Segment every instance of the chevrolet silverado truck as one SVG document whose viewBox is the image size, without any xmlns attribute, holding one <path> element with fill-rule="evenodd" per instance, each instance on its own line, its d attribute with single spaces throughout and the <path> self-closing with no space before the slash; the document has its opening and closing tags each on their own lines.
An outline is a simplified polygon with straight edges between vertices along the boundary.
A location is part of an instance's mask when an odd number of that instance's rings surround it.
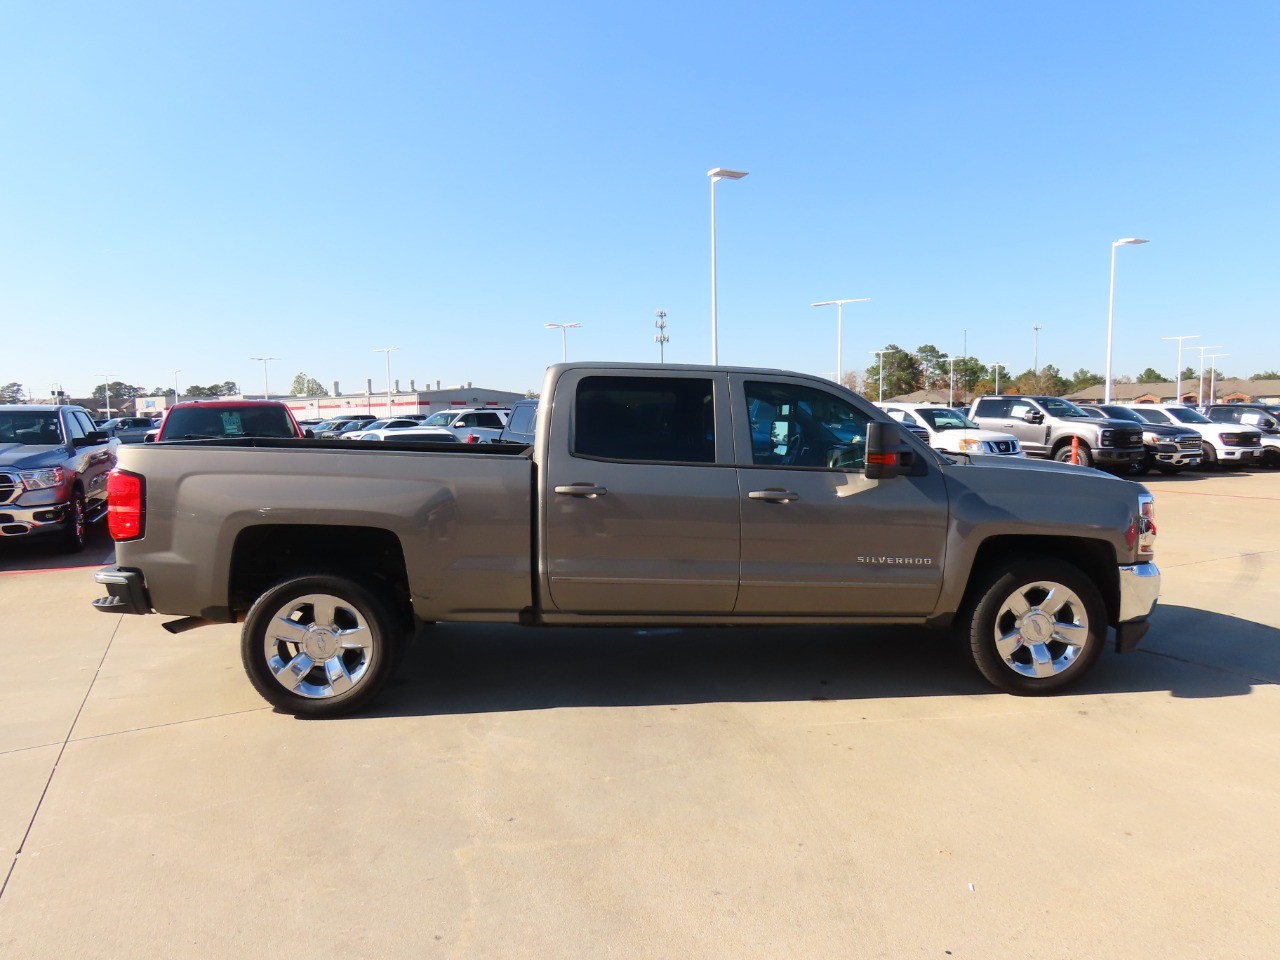
<svg viewBox="0 0 1280 960">
<path fill-rule="evenodd" d="M 267 702 L 295 715 L 330 716 L 364 707 L 389 678 L 398 645 L 422 623 L 470 621 L 545 626 L 923 625 L 960 632 L 976 667 L 994 686 L 1019 695 L 1057 692 L 1082 677 L 1096 661 L 1114 626 L 1117 649 L 1131 651 L 1145 634 L 1159 591 L 1152 496 L 1139 484 L 1078 466 L 998 456 L 948 455 L 934 451 L 859 396 L 820 378 L 788 372 L 716 367 L 567 363 L 547 370 L 533 446 L 380 443 L 367 448 L 327 440 L 228 439 L 127 446 L 111 478 L 109 520 L 118 562 L 95 575 L 108 594 L 93 603 L 103 613 L 168 614 L 186 618 L 166 625 L 174 633 L 207 623 L 243 622 L 240 657 L 250 680 Z"/>
<path fill-rule="evenodd" d="M 984 429 L 997 430 L 1015 435 L 1028 455 L 1084 465 L 1123 472 L 1145 461 L 1142 427 L 1126 421 L 1090 418 L 1086 412 L 1069 401 L 1056 396 L 981 396 L 974 401 L 969 417 Z"/>
<path fill-rule="evenodd" d="M 88 524 L 103 519 L 107 509 L 107 484 L 109 472 L 115 465 L 120 441 L 97 429 L 85 408 L 69 405 L 4 405 L 0 407 L 0 538 L 39 537 L 54 539 L 65 552 L 74 553 L 84 549 Z"/>
</svg>

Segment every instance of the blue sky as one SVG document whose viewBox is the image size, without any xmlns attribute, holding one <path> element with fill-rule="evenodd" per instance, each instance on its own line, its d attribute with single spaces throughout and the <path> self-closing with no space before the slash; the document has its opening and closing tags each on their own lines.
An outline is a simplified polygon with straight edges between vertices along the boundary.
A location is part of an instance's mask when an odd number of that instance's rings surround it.
<svg viewBox="0 0 1280 960">
<path fill-rule="evenodd" d="M 746 179 L 717 186 L 720 361 L 832 374 L 836 364 L 836 311 L 809 307 L 814 300 L 872 297 L 845 309 L 844 367 L 862 369 L 879 346 L 929 344 L 1021 370 L 1032 366 L 1033 324 L 1040 324 L 1040 362 L 1104 370 L 1110 241 L 1136 235 L 1152 243 L 1118 250 L 1115 372 L 1174 371 L 1176 346 L 1160 337 L 1194 333 L 1230 354 L 1220 365 L 1230 376 L 1280 368 L 1277 171 L 1280 167 L 1280 7 L 1273 3 L 746 3 L 735 9 L 685 3 L 29 3 L 0 0 L 0 313 L 5 331 L 0 381 L 86 394 L 103 374 L 142 386 L 231 381 L 259 391 L 265 355 L 276 391 L 300 371 L 354 393 L 368 377 L 385 390 L 384 347 L 393 346 L 392 377 L 520 390 L 539 387 L 544 367 L 560 358 L 560 335 L 542 324 L 581 322 L 569 336 L 570 359 L 657 361 L 653 311 L 668 310 L 668 362 L 710 362 L 709 168 L 750 170 Z"/>
</svg>

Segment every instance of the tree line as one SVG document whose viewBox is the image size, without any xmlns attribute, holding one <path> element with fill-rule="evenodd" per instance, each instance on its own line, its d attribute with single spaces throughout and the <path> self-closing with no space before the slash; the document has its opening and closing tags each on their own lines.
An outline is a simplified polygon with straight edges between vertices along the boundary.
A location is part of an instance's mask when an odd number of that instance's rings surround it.
<svg viewBox="0 0 1280 960">
<path fill-rule="evenodd" d="M 1105 383 L 1104 376 L 1082 367 L 1068 376 L 1052 364 L 1016 373 L 1001 365 L 986 366 L 973 357 L 955 358 L 954 363 L 933 344 L 923 344 L 911 352 L 891 343 L 876 353 L 879 359 L 859 376 L 855 371 L 846 373 L 843 380 L 845 386 L 872 399 L 880 397 L 882 381 L 884 398 L 899 396 L 922 390 L 954 391 L 957 398 L 994 393 L 998 390 L 1003 393 L 1054 395 L 1059 396 Z M 1136 383 L 1156 383 L 1173 382 L 1174 378 L 1148 367 L 1136 378 Z M 1270 370 L 1252 374 L 1251 380 L 1280 379 L 1280 372 Z M 1200 372 L 1188 366 L 1179 377 L 1184 382 L 1199 379 Z M 1114 377 L 1115 383 L 1134 383 L 1135 379 L 1127 374 Z M 1212 374 L 1220 380 L 1228 377 L 1220 369 Z M 1212 371 L 1206 368 L 1204 375 L 1207 379 Z"/>
</svg>

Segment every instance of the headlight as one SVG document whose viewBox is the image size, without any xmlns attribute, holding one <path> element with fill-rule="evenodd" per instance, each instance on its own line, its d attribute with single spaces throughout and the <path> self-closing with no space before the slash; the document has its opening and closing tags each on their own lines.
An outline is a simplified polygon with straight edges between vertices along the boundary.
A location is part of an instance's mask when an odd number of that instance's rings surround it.
<svg viewBox="0 0 1280 960">
<path fill-rule="evenodd" d="M 65 474 L 62 466 L 30 471 L 20 471 L 19 475 L 25 488 L 29 491 L 59 487 L 64 483 Z"/>
<path fill-rule="evenodd" d="M 975 452 L 980 453 L 984 451 L 984 446 L 982 441 L 974 439 L 962 438 L 959 442 L 960 450 L 966 452 Z"/>
</svg>

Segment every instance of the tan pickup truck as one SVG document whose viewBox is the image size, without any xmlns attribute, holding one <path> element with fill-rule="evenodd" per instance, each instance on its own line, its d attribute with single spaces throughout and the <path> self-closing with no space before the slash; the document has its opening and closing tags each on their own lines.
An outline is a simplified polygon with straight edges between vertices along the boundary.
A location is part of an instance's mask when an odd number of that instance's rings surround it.
<svg viewBox="0 0 1280 960">
<path fill-rule="evenodd" d="M 1145 633 L 1159 590 L 1152 498 L 1143 486 L 1089 468 L 1006 457 L 947 455 L 931 450 L 862 398 L 820 378 L 779 371 L 709 367 L 572 363 L 553 366 L 546 375 L 534 446 L 382 444 L 366 449 L 326 440 L 228 439 L 126 447 L 110 480 L 110 522 L 118 563 L 95 574 L 110 594 L 94 602 L 103 613 L 163 613 L 187 618 L 166 626 L 176 632 L 208 622 L 243 622 L 242 659 L 250 680 L 269 702 L 296 715 L 337 715 L 366 705 L 388 679 L 400 641 L 426 621 L 480 621 L 534 626 L 896 624 L 954 628 L 964 637 L 977 668 L 995 686 L 1020 695 L 1058 691 L 1087 673 L 1114 627 L 1117 649 L 1131 650 Z"/>
</svg>

